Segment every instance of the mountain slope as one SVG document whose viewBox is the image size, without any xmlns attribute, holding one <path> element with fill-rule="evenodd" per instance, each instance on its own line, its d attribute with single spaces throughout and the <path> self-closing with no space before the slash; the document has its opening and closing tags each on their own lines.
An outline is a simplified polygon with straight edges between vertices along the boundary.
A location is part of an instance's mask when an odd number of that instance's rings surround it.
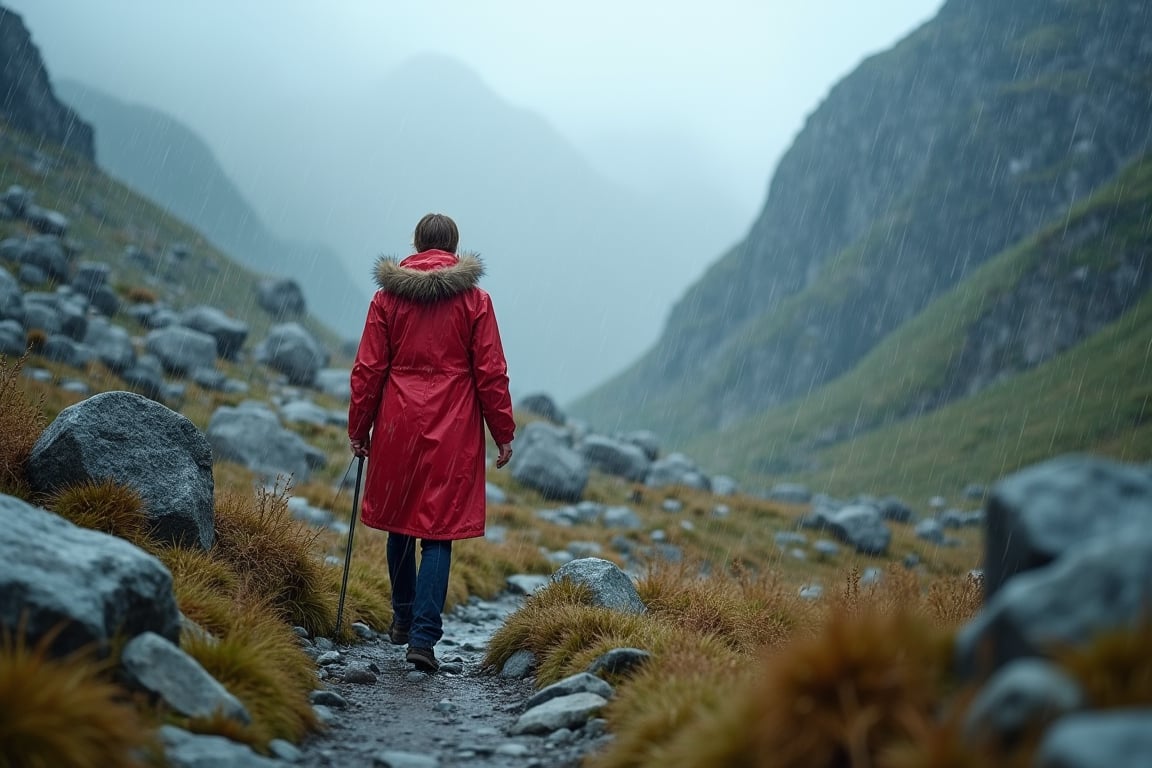
<svg viewBox="0 0 1152 768">
<path fill-rule="evenodd" d="M 797 475 L 830 490 L 910 486 L 920 493 L 936 493 L 941 482 L 957 490 L 972 479 L 986 479 L 1060 451 L 1097 449 L 1129 459 L 1152 456 L 1149 401 L 1152 385 L 1148 342 L 1152 329 L 1152 154 L 1136 161 L 1113 181 L 1062 218 L 991 260 L 878 345 L 848 373 L 806 397 L 758 414 L 737 428 L 704 436 L 693 442 L 693 450 L 761 485 Z"/>
<path fill-rule="evenodd" d="M 1119 0 L 1029 0 L 1013 3 L 949 0 L 936 17 L 891 50 L 868 60 L 830 92 L 779 164 L 763 211 L 745 239 L 713 266 L 676 307 L 659 343 L 628 371 L 575 405 L 574 410 L 603 426 L 653 424 L 677 441 L 708 430 L 740 425 L 750 415 L 809 392 L 845 372 L 881 340 L 996 253 L 1064 213 L 1151 145 L 1152 8 Z"/>
<path fill-rule="evenodd" d="M 182 218 L 246 266 L 261 273 L 293 277 L 302 285 L 311 311 L 345 336 L 358 336 L 370 291 L 354 282 L 337 256 L 322 246 L 283 241 L 269 232 L 255 211 L 221 167 L 209 146 L 194 132 L 170 116 L 144 106 L 128 104 L 87 85 L 63 80 L 58 89 L 62 97 L 96 127 L 96 159 L 106 170 Z"/>
</svg>

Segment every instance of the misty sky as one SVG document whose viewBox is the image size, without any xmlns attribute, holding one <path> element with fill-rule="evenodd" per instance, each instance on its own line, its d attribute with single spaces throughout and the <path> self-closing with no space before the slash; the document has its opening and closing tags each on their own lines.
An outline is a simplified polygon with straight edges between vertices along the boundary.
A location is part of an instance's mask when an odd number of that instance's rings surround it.
<svg viewBox="0 0 1152 768">
<path fill-rule="evenodd" d="M 705 252 L 677 255 L 671 265 L 674 276 L 639 298 L 636 333 L 589 375 L 602 380 L 653 341 L 671 304 L 705 267 L 741 236 L 760 207 L 774 163 L 831 86 L 867 55 L 885 49 L 937 12 L 941 0 L 812 0 L 802 3 L 762 0 L 715 0 L 705 3 L 604 0 L 563 3 L 534 0 L 462 0 L 430 2 L 236 0 L 0 0 L 23 15 L 54 77 L 81 80 L 124 100 L 151 106 L 177 117 L 202 135 L 272 229 L 286 236 L 328 242 L 354 262 L 377 252 L 404 252 L 403 229 L 365 230 L 341 241 L 311 186 L 334 165 L 324 153 L 301 152 L 301 147 L 334 144 L 345 104 L 373 91 L 399 64 L 417 53 L 434 52 L 460 59 L 505 101 L 543 117 L 603 174 L 645 196 L 707 200 L 710 208 Z M 368 237 L 402 241 L 368 243 Z"/>
</svg>

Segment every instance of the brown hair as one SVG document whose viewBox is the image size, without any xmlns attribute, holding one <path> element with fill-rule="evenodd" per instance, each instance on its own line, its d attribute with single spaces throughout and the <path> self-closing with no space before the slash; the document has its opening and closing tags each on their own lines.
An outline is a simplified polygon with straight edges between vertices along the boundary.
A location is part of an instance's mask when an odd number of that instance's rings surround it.
<svg viewBox="0 0 1152 768">
<path fill-rule="evenodd" d="M 417 252 L 423 252 L 427 250 L 434 249 L 455 253 L 458 245 L 459 235 L 455 222 L 448 216 L 436 213 L 431 213 L 424 216 L 417 224 L 414 235 L 414 245 Z"/>
</svg>

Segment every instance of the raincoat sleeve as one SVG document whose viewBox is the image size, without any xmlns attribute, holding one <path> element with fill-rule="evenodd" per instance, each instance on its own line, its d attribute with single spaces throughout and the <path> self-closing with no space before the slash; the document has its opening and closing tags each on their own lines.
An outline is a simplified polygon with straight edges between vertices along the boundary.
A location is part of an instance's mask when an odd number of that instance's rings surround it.
<svg viewBox="0 0 1152 768">
<path fill-rule="evenodd" d="M 507 372 L 507 367 L 493 306 L 489 296 L 485 293 L 473 326 L 471 356 L 473 373 L 483 417 L 496 444 L 506 444 L 513 441 L 515 428 Z"/>
<path fill-rule="evenodd" d="M 381 401 L 390 366 L 391 354 L 386 317 L 380 296 L 378 293 L 371 303 L 351 374 L 351 397 L 349 409 L 348 434 L 351 440 L 363 440 L 368 437 Z"/>
</svg>

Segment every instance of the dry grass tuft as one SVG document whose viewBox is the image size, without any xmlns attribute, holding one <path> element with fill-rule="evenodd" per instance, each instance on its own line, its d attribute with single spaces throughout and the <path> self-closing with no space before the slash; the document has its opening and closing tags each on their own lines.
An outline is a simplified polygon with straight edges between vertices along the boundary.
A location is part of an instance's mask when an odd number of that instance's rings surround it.
<svg viewBox="0 0 1152 768">
<path fill-rule="evenodd" d="M 526 598 L 523 604 L 491 638 L 482 667 L 498 671 L 517 650 L 528 649 L 539 655 L 544 648 L 531 642 L 537 638 L 538 628 L 544 620 L 553 621 L 560 612 L 566 609 L 590 608 L 591 592 L 587 586 L 566 579 L 550 584 Z"/>
<path fill-rule="evenodd" d="M 38 400 L 31 400 L 21 385 L 21 371 L 27 359 L 26 355 L 12 361 L 0 356 L 0 433 L 3 437 L 0 441 L 0 492 L 27 499 L 32 494 L 26 478 L 26 464 L 32 448 L 42 432 L 46 423 L 43 408 L 43 396 Z"/>
<path fill-rule="evenodd" d="M 173 576 L 174 592 L 180 609 L 185 616 L 216 637 L 226 633 L 233 627 L 235 609 L 234 600 L 240 586 L 240 578 L 227 563 L 217 560 L 207 552 L 179 547 L 165 547 L 157 552 L 159 558 L 169 569 Z"/>
<path fill-rule="evenodd" d="M 123 690 L 102 678 L 104 667 L 82 656 L 49 659 L 47 650 L 51 637 L 46 638 L 33 648 L 28 648 L 19 634 L 15 640 L 7 635 L 0 643 L 0 768 L 48 768 L 58 766 L 73 768 L 137 768 L 143 765 L 137 753 L 153 746 L 151 733 L 129 704 Z"/>
<path fill-rule="evenodd" d="M 87 482 L 58 490 L 47 502 L 52 511 L 79 526 L 115 535 L 141 547 L 150 546 L 149 535 L 150 526 L 141 497 L 135 490 L 109 479 L 96 482 Z"/>
<path fill-rule="evenodd" d="M 315 549 L 318 532 L 293 519 L 287 507 L 291 487 L 279 484 L 273 489 L 257 488 L 254 497 L 226 491 L 216 495 L 216 544 L 212 553 L 232 568 L 253 594 L 267 595 L 283 620 L 304 627 L 314 634 L 326 635 L 334 630 L 337 596 L 331 588 L 331 580 Z"/>
<path fill-rule="evenodd" d="M 242 731 L 246 733 L 245 741 L 262 746 L 275 737 L 296 741 L 319 726 L 307 697 L 315 684 L 314 666 L 301 649 L 294 633 L 279 617 L 275 608 L 264 601 L 242 596 L 236 603 L 231 627 L 215 642 L 202 638 L 188 637 L 183 648 L 246 706 L 253 719 L 252 724 Z M 203 720 L 198 727 L 207 727 Z"/>
<path fill-rule="evenodd" d="M 1079 682 L 1092 706 L 1105 709 L 1152 706 L 1152 618 L 1147 618 L 1136 627 L 1102 633 L 1084 647 L 1070 650 L 1057 655 L 1058 663 Z"/>
<path fill-rule="evenodd" d="M 158 294 L 153 290 L 143 286 L 132 285 L 121 288 L 120 292 L 126 301 L 134 303 L 154 304 L 158 299 Z"/>
</svg>

